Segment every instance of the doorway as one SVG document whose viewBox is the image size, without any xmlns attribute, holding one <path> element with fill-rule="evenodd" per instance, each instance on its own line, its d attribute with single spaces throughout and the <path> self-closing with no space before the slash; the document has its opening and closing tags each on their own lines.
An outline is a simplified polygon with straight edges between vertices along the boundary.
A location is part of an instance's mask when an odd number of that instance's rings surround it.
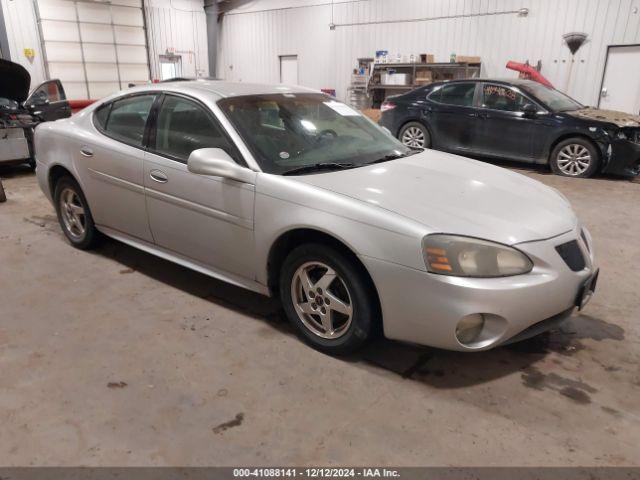
<svg viewBox="0 0 640 480">
<path fill-rule="evenodd" d="M 609 46 L 607 52 L 607 58 L 602 82 L 598 107 L 604 109 L 615 110 L 638 115 L 640 111 L 640 78 L 638 74 L 640 70 L 640 45 L 628 45 L 624 46 Z"/>
<path fill-rule="evenodd" d="M 280 56 L 280 83 L 292 85 L 298 85 L 298 60 L 297 55 L 286 55 L 284 56 Z"/>
<path fill-rule="evenodd" d="M 162 81 L 166 80 L 178 78 L 182 76 L 182 67 L 181 56 L 177 55 L 160 55 L 160 76 Z"/>
</svg>

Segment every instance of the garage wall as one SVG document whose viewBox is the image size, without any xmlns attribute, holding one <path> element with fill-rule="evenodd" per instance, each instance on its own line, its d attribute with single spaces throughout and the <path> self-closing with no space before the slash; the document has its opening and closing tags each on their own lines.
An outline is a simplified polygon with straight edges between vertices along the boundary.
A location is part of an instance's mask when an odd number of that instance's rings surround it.
<svg viewBox="0 0 640 480">
<path fill-rule="evenodd" d="M 45 69 L 49 77 L 60 79 L 69 98 L 100 98 L 127 87 L 130 83 L 141 84 L 150 80 L 142 4 L 142 0 L 112 0 L 108 3 L 67 0 L 37 0 L 35 4 L 44 49 Z"/>
<path fill-rule="evenodd" d="M 153 40 L 149 42 L 151 63 L 151 72 L 152 78 L 161 78 L 160 71 L 160 55 L 170 54 L 174 56 L 179 56 L 182 69 L 182 77 L 195 77 L 208 76 L 209 71 L 208 62 L 206 19 L 203 0 L 145 0 L 146 7 L 148 36 Z"/>
<path fill-rule="evenodd" d="M 42 53 L 37 26 L 36 16 L 32 0 L 0 0 L 3 9 L 5 24 L 10 50 L 10 59 L 24 66 L 29 72 L 31 76 L 31 86 L 33 87 L 43 82 L 46 78 Z M 30 59 L 25 55 L 24 49 L 32 49 L 34 56 Z"/>
<path fill-rule="evenodd" d="M 146 28 L 150 58 L 144 62 L 150 69 L 151 79 L 159 78 L 159 55 L 169 51 L 180 57 L 184 76 L 208 75 L 208 65 L 206 27 L 206 18 L 203 6 L 203 0 L 144 0 L 144 23 Z M 38 0 L 1 0 L 10 48 L 11 60 L 21 64 L 30 72 L 32 79 L 31 88 L 48 79 L 45 67 L 45 56 L 42 50 L 35 6 Z M 125 23 L 136 22 L 132 27 L 139 26 L 142 20 L 139 16 L 125 15 L 121 20 Z M 74 85 L 68 85 L 69 98 L 76 98 L 83 93 L 75 90 Z M 87 9 L 103 7 L 105 2 L 95 2 L 85 0 Z M 114 0 L 111 4 L 140 4 L 143 0 Z M 54 8 L 46 15 L 63 15 L 59 9 Z M 31 58 L 25 56 L 25 49 L 31 49 L 35 55 Z M 52 35 L 65 34 L 64 30 L 53 29 Z M 131 46 L 138 47 L 141 41 L 138 36 Z M 105 60 L 113 49 L 108 48 L 109 52 L 103 51 Z M 129 81 L 125 77 L 124 88 Z M 136 61 L 140 59 L 138 51 Z M 125 56 L 131 52 L 125 51 Z M 98 78 L 105 78 L 99 74 Z M 127 44 L 131 42 L 122 40 Z"/>
<path fill-rule="evenodd" d="M 237 81 L 277 82 L 279 78 L 279 55 L 298 55 L 300 84 L 316 88 L 335 88 L 339 98 L 344 99 L 352 70 L 358 57 L 373 56 L 376 50 L 388 50 L 391 54 L 434 53 L 437 61 L 448 61 L 450 54 L 479 55 L 483 58 L 483 76 L 500 77 L 515 77 L 516 73 L 503 68 L 508 60 L 542 62 L 542 73 L 556 86 L 586 104 L 596 105 L 608 45 L 640 43 L 640 0 L 337 0 L 333 2 L 320 0 L 235 0 L 226 9 L 220 31 L 217 75 Z M 570 52 L 563 42 L 562 34 L 581 30 L 589 35 L 589 40 L 577 53 L 569 81 Z M 523 7 L 529 9 L 528 16 L 519 16 L 514 12 Z M 392 23 L 405 19 L 428 19 L 424 21 Z M 329 29 L 329 23 L 337 24 L 334 30 Z"/>
</svg>

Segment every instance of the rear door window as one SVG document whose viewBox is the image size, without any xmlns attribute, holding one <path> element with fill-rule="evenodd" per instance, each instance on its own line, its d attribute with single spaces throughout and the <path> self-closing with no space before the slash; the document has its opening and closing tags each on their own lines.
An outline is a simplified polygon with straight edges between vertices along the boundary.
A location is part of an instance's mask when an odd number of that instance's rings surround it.
<svg viewBox="0 0 640 480">
<path fill-rule="evenodd" d="M 117 100 L 113 103 L 104 128 L 105 133 L 115 139 L 134 146 L 142 146 L 147 119 L 156 96 L 155 94 L 149 94 L 145 95 L 138 95 Z M 99 115 L 96 121 L 100 122 Z"/>
<path fill-rule="evenodd" d="M 459 106 L 472 107 L 474 99 L 475 85 L 474 83 L 456 83 L 443 86 L 440 90 L 434 93 L 435 97 L 433 97 L 434 100 L 444 104 Z"/>
</svg>

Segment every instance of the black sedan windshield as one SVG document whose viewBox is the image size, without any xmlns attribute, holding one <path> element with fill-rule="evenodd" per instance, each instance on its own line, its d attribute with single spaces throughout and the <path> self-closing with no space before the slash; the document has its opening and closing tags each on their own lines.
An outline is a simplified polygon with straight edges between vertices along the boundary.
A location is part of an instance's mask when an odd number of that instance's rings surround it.
<svg viewBox="0 0 640 480">
<path fill-rule="evenodd" d="M 521 87 L 525 91 L 538 99 L 553 111 L 558 112 L 576 110 L 584 108 L 581 104 L 559 91 L 541 84 L 531 82 L 531 83 Z"/>
<path fill-rule="evenodd" d="M 350 107 L 322 94 L 303 94 L 285 93 L 278 94 L 242 96 L 223 99 L 217 103 L 236 128 L 256 158 L 263 171 L 270 173 L 311 173 L 343 168 L 353 168 L 377 161 L 388 160 L 408 155 L 413 152 L 361 114 Z"/>
</svg>

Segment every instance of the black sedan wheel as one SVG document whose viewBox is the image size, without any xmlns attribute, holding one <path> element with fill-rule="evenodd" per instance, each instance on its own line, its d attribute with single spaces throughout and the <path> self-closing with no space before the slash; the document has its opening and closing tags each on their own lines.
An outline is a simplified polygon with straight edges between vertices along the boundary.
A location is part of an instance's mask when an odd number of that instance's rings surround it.
<svg viewBox="0 0 640 480">
<path fill-rule="evenodd" d="M 399 134 L 399 138 L 403 144 L 410 148 L 419 149 L 430 148 L 431 144 L 431 140 L 429 132 L 425 126 L 418 122 L 411 122 L 403 126 Z"/>
<path fill-rule="evenodd" d="M 592 176 L 597 170 L 599 165 L 599 156 L 597 150 L 588 140 L 580 138 L 571 138 L 561 142 L 553 149 L 550 159 L 550 165 L 553 172 L 558 175 L 573 177 L 584 178 Z"/>
</svg>

